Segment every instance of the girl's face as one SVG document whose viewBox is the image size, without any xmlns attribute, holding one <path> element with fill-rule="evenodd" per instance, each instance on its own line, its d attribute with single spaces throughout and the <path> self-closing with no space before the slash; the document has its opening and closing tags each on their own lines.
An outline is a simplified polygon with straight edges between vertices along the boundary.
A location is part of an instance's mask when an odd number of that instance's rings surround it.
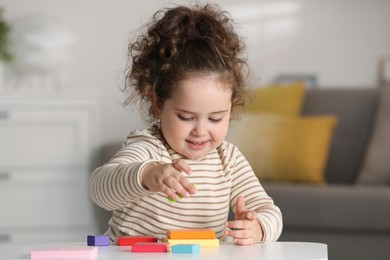
<svg viewBox="0 0 390 260">
<path fill-rule="evenodd" d="M 170 99 L 166 100 L 159 114 L 159 118 L 161 121 L 161 130 L 164 137 L 170 146 L 177 152 L 190 159 L 195 160 L 201 158 L 221 144 L 227 135 L 229 124 L 231 108 L 231 99 L 232 93 L 230 88 L 226 88 L 220 80 L 214 75 L 203 77 L 197 77 L 182 81 L 177 90 Z"/>
</svg>

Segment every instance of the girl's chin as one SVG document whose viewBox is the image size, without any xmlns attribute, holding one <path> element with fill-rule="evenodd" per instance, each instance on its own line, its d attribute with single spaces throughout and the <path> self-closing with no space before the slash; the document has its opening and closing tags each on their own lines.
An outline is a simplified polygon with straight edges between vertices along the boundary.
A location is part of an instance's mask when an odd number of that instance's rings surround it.
<svg viewBox="0 0 390 260">
<path fill-rule="evenodd" d="M 187 159 L 194 160 L 198 160 L 204 157 L 208 152 L 207 150 L 207 153 L 203 152 L 188 152 L 181 154 L 184 155 Z"/>
<path fill-rule="evenodd" d="M 210 144 L 207 143 L 201 147 L 201 149 L 198 148 L 200 147 L 196 147 L 195 149 L 191 146 L 180 147 L 182 148 L 177 150 L 176 151 L 188 159 L 193 160 L 197 160 L 201 159 L 214 149 L 214 148 L 211 147 Z"/>
</svg>

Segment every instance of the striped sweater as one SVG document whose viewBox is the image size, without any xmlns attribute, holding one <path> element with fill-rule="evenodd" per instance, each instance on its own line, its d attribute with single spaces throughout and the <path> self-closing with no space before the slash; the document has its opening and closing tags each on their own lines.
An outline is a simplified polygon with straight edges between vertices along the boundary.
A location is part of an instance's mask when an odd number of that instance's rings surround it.
<svg viewBox="0 0 390 260">
<path fill-rule="evenodd" d="M 132 132 L 128 137 L 122 148 L 118 152 L 110 161 L 93 171 L 90 178 L 90 194 L 93 201 L 102 208 L 114 211 L 109 223 L 108 235 L 114 243 L 117 237 L 125 235 L 134 236 L 153 236 L 161 238 L 166 236 L 166 230 L 172 229 L 195 228 L 209 228 L 214 230 L 218 238 L 222 238 L 229 211 L 229 205 L 233 210 L 238 196 L 244 195 L 247 209 L 257 212 L 257 218 L 264 231 L 264 241 L 275 241 L 279 238 L 282 228 L 282 217 L 279 209 L 265 192 L 247 161 L 235 146 L 225 141 L 217 148 L 198 160 L 186 160 L 192 171 L 191 175 L 186 176 L 190 182 L 196 184 L 197 192 L 188 198 L 184 198 L 174 203 L 169 203 L 165 194 L 159 192 L 153 193 L 143 187 L 140 181 L 140 174 L 145 166 L 151 162 L 171 163 L 176 160 L 183 157 L 172 149 L 165 141 L 157 131 L 150 129 Z"/>
</svg>

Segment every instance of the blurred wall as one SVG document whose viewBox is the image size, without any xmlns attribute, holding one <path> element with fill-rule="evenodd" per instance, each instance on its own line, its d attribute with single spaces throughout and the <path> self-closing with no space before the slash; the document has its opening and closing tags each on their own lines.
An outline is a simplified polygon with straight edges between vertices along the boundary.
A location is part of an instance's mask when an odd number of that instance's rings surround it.
<svg viewBox="0 0 390 260">
<path fill-rule="evenodd" d="M 252 69 L 251 85 L 256 86 L 269 83 L 279 74 L 312 74 L 317 76 L 319 87 L 345 86 L 350 87 L 375 86 L 378 82 L 378 65 L 380 57 L 390 51 L 390 14 L 390 0 L 350 0 L 338 1 L 316 0 L 274 0 L 270 1 L 260 0 L 214 0 L 224 9 L 228 10 L 237 21 L 237 29 L 246 39 L 248 45 L 247 56 Z M 122 140 L 131 129 L 140 128 L 143 124 L 136 109 L 121 107 L 124 96 L 122 92 L 124 70 L 127 59 L 127 45 L 131 37 L 138 28 L 147 21 L 156 10 L 162 7 L 171 6 L 173 1 L 148 0 L 0 0 L 0 6 L 5 7 L 5 16 L 11 22 L 30 15 L 52 16 L 62 22 L 71 32 L 73 39 L 68 61 L 63 67 L 61 86 L 66 89 L 97 89 L 100 93 L 100 140 L 102 144 L 115 140 Z M 175 3 L 185 3 L 189 1 L 175 1 Z"/>
</svg>

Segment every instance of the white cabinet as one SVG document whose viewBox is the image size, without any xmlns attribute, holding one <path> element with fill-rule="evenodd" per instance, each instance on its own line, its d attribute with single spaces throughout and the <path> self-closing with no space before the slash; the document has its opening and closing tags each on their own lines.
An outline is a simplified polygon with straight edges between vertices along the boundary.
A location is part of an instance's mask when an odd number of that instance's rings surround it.
<svg viewBox="0 0 390 260">
<path fill-rule="evenodd" d="M 97 145 L 97 106 L 98 102 L 96 93 L 82 92 L 69 93 L 57 92 L 52 93 L 8 94 L 0 94 L 0 242 L 9 242 L 47 240 L 53 241 L 84 240 L 86 235 L 94 231 L 95 226 L 92 203 L 89 197 L 88 190 L 89 175 L 94 164 Z"/>
</svg>

